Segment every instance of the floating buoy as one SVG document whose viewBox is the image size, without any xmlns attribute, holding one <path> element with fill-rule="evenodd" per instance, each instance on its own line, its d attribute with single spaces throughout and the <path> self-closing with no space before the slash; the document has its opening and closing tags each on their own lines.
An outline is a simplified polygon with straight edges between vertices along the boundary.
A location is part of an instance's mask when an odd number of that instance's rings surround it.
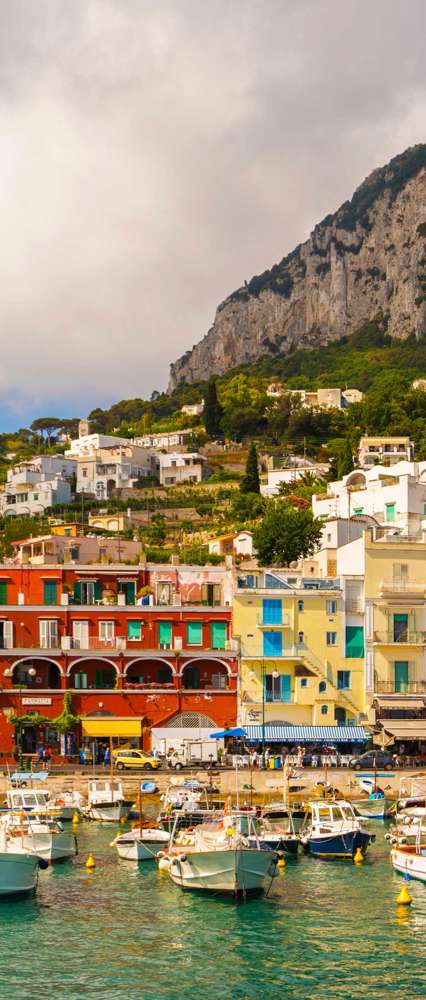
<svg viewBox="0 0 426 1000">
<path fill-rule="evenodd" d="M 80 820 L 79 816 L 77 812 L 74 812 L 72 819 L 72 824 L 74 825 L 78 825 L 80 821 Z"/>
<path fill-rule="evenodd" d="M 85 863 L 85 867 L 89 869 L 93 869 L 96 867 L 96 863 L 92 853 L 90 852 L 87 858 Z"/>
<path fill-rule="evenodd" d="M 122 825 L 126 823 L 127 821 L 126 817 L 124 815 L 120 817 L 120 824 Z"/>
<path fill-rule="evenodd" d="M 410 880 L 404 876 L 404 881 L 402 885 L 401 889 L 397 897 L 396 901 L 398 905 L 409 906 L 412 902 L 412 898 L 409 892 L 408 893 L 407 883 Z"/>
<path fill-rule="evenodd" d="M 364 862 L 364 857 L 362 853 L 362 851 L 360 847 L 359 846 L 356 850 L 353 860 L 354 864 L 360 864 Z"/>
<path fill-rule="evenodd" d="M 164 857 L 159 859 L 158 863 L 158 867 L 159 871 L 168 871 L 170 864 L 171 863 L 169 858 L 168 857 Z"/>
<path fill-rule="evenodd" d="M 285 857 L 279 857 L 278 860 L 277 865 L 280 870 L 284 870 L 286 866 L 286 862 L 284 858 Z"/>
</svg>

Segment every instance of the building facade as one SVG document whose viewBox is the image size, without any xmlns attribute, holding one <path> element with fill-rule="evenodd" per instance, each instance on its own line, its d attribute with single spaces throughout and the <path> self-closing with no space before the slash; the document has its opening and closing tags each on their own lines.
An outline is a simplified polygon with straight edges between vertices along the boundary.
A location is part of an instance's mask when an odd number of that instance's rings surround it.
<svg viewBox="0 0 426 1000">
<path fill-rule="evenodd" d="M 426 516 L 426 462 L 416 462 L 400 461 L 391 467 L 376 465 L 369 469 L 358 469 L 351 472 L 338 481 L 329 483 L 325 494 L 315 494 L 312 499 L 313 514 L 318 517 L 347 518 L 364 515 L 373 518 L 377 523 L 392 530 L 399 529 L 406 534 L 413 534 L 421 530 L 423 520 Z"/>
<path fill-rule="evenodd" d="M 61 503 L 68 503 L 72 498 L 72 490 L 71 485 L 76 469 L 76 462 L 59 456 L 35 456 L 34 458 L 8 469 L 5 487 L 0 492 L 0 515 L 5 516 L 31 516 L 41 514 L 47 509 Z"/>
</svg>

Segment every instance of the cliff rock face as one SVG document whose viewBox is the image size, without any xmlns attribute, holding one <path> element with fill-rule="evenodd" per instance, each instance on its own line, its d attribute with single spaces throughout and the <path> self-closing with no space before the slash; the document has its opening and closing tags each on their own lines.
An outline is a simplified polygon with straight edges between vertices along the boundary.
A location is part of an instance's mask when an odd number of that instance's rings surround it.
<svg viewBox="0 0 426 1000">
<path fill-rule="evenodd" d="M 309 239 L 272 268 L 255 277 L 228 297 L 218 308 L 213 326 L 198 344 L 171 365 L 169 390 L 182 381 L 192 382 L 249 362 L 266 353 L 286 353 L 293 347 L 316 348 L 353 332 L 365 322 L 383 314 L 387 322 L 387 332 L 393 337 L 405 338 L 414 333 L 418 337 L 426 334 L 426 148 L 426 144 L 413 147 L 370 175 L 356 191 L 352 199 L 316 226 Z"/>
</svg>

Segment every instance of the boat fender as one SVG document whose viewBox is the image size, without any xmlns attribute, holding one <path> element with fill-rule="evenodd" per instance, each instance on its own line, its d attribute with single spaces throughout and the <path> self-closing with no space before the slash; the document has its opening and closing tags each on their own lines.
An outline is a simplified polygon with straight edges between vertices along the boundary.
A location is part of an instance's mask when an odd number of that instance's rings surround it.
<svg viewBox="0 0 426 1000">
<path fill-rule="evenodd" d="M 39 858 L 38 856 L 38 866 L 41 870 L 45 870 L 49 868 L 49 862 L 45 859 L 40 856 Z"/>
<path fill-rule="evenodd" d="M 180 854 L 176 860 L 180 862 L 186 862 L 187 860 L 187 856 L 184 854 L 181 855 Z"/>
</svg>

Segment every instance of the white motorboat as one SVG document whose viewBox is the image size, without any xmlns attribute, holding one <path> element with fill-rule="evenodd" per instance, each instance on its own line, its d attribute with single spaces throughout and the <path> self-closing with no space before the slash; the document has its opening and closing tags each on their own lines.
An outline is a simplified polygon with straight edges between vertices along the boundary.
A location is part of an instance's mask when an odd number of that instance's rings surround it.
<svg viewBox="0 0 426 1000">
<path fill-rule="evenodd" d="M 156 859 L 160 851 L 164 851 L 168 846 L 170 839 L 169 833 L 161 829 L 147 827 L 143 827 L 141 831 L 139 826 L 129 831 L 118 835 L 110 844 L 111 847 L 116 847 L 119 857 L 126 860 L 139 861 L 151 861 Z"/>
<path fill-rule="evenodd" d="M 102 822 L 119 822 L 122 816 L 126 815 L 128 808 L 124 796 L 122 782 L 114 780 L 97 779 L 89 782 L 88 789 L 88 796 L 87 805 L 80 808 L 83 814 L 90 819 Z"/>
<path fill-rule="evenodd" d="M 65 789 L 58 793 L 51 801 L 52 805 L 56 808 L 60 810 L 60 819 L 67 821 L 72 820 L 75 814 L 79 814 L 87 803 L 83 795 L 79 791 L 71 789 Z"/>
<path fill-rule="evenodd" d="M 251 846 L 250 839 L 238 831 L 238 815 L 224 815 L 222 822 L 201 823 L 192 833 L 181 829 L 166 856 L 168 873 L 173 883 L 184 889 L 193 889 L 234 894 L 246 894 L 259 893 L 269 888 L 276 873 L 277 854 L 273 852 L 261 849 L 259 844 Z"/>
<path fill-rule="evenodd" d="M 322 858 L 346 858 L 353 860 L 358 848 L 364 856 L 370 843 L 376 837 L 364 829 L 361 819 L 356 816 L 351 804 L 343 800 L 314 800 L 309 803 L 309 810 L 300 836 L 301 842 L 307 852 Z"/>
<path fill-rule="evenodd" d="M 38 871 L 40 867 L 46 867 L 48 863 L 32 852 L 24 851 L 8 835 L 4 825 L 0 825 L 0 897 L 22 896 L 36 891 L 38 877 Z"/>
<path fill-rule="evenodd" d="M 395 820 L 395 825 L 390 829 L 389 833 L 386 837 L 390 842 L 394 844 L 399 842 L 408 845 L 416 844 L 419 836 L 426 845 L 426 809 L 423 807 L 411 807 L 396 813 Z"/>
<path fill-rule="evenodd" d="M 366 798 L 362 798 L 351 800 L 351 803 L 354 808 L 356 814 L 359 818 L 381 820 L 385 818 L 387 803 L 385 797 L 377 793 L 372 793 Z"/>
<path fill-rule="evenodd" d="M 403 874 L 407 873 L 413 878 L 426 882 L 426 849 L 418 844 L 416 845 L 396 844 L 391 851 L 391 861 L 395 870 Z"/>
<path fill-rule="evenodd" d="M 196 782 L 172 779 L 163 796 L 163 805 L 158 818 L 159 825 L 169 832 L 175 827 L 177 831 L 182 828 L 195 826 L 213 819 L 215 815 L 215 810 L 209 802 L 207 789 Z"/>
<path fill-rule="evenodd" d="M 48 810 L 54 809 L 61 820 L 71 820 L 75 813 L 80 811 L 85 802 L 83 795 L 79 791 L 65 790 L 52 797 L 50 790 L 46 788 L 38 789 L 22 786 L 18 788 L 12 787 L 7 791 L 6 804 L 7 809 L 20 810 L 26 813 L 39 813 Z"/>
<path fill-rule="evenodd" d="M 34 853 L 49 863 L 70 858 L 77 854 L 77 841 L 74 833 L 65 831 L 54 811 L 47 810 L 39 814 L 34 813 L 28 814 L 12 811 L 5 814 L 1 819 L 1 823 L 4 827 L 9 841 L 21 852 Z"/>
<path fill-rule="evenodd" d="M 273 802 L 263 808 L 257 827 L 261 847 L 287 853 L 293 855 L 297 854 L 300 844 L 300 837 L 295 831 L 293 819 L 291 811 L 285 802 Z"/>
</svg>

